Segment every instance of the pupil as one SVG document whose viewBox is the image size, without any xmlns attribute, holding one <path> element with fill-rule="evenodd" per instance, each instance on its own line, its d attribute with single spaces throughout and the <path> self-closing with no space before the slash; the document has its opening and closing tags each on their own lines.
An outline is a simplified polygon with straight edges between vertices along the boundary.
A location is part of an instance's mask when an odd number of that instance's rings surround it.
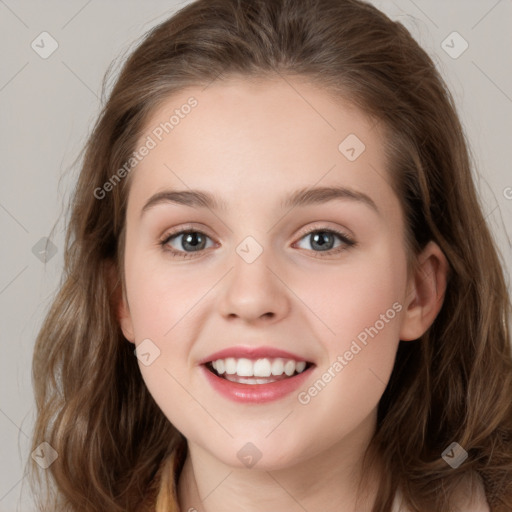
<svg viewBox="0 0 512 512">
<path fill-rule="evenodd" d="M 205 240 L 200 233 L 188 233 L 183 236 L 183 241 L 182 243 L 183 249 L 187 249 L 186 244 L 190 244 L 189 245 L 192 251 L 200 250 L 204 244 Z"/>
<path fill-rule="evenodd" d="M 328 250 L 332 248 L 334 240 L 332 234 L 327 232 L 319 232 L 312 235 L 313 241 L 312 246 L 314 249 L 316 244 L 320 250 Z"/>
</svg>

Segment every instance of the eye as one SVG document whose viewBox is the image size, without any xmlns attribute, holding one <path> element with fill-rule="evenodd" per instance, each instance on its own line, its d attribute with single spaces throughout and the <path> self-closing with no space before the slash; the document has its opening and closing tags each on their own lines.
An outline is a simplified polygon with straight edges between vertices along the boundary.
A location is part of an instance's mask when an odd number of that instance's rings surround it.
<svg viewBox="0 0 512 512">
<path fill-rule="evenodd" d="M 313 229 L 302 236 L 299 241 L 293 245 L 319 254 L 317 257 L 321 257 L 333 255 L 343 251 L 350 247 L 355 246 L 356 242 L 346 234 L 332 229 Z M 164 235 L 166 236 L 159 242 L 165 251 L 169 252 L 172 257 L 178 257 L 187 258 L 194 257 L 194 253 L 198 253 L 216 245 L 208 235 L 201 231 L 191 229 L 187 229 Z M 306 247 L 299 245 L 306 242 Z"/>
<path fill-rule="evenodd" d="M 302 246 L 301 248 L 320 253 L 324 253 L 328 255 L 336 254 L 352 246 L 356 245 L 356 242 L 346 234 L 332 229 L 314 229 L 305 234 L 295 245 L 300 244 L 303 239 L 306 243 L 306 247 Z"/>
<path fill-rule="evenodd" d="M 194 252 L 199 252 L 214 245 L 215 245 L 207 235 L 201 231 L 193 230 L 183 230 L 166 236 L 160 243 L 163 247 L 174 255 L 184 257 L 192 257 Z M 212 242 L 208 247 L 208 241 Z"/>
</svg>

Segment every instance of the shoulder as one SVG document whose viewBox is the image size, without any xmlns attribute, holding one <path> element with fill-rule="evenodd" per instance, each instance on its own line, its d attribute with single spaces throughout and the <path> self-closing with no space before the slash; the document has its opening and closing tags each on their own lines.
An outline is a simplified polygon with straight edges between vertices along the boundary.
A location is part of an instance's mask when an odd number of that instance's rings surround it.
<svg viewBox="0 0 512 512">
<path fill-rule="evenodd" d="M 472 472 L 464 477 L 456 488 L 452 497 L 454 512 L 491 512 L 486 497 L 485 490 L 482 479 L 476 472 Z M 411 512 L 409 508 L 403 503 L 401 491 L 398 489 L 393 506 L 392 512 Z"/>
<path fill-rule="evenodd" d="M 490 508 L 488 504 L 482 479 L 476 472 L 473 472 L 464 478 L 456 489 L 454 496 L 454 505 L 457 507 L 456 510 L 462 512 L 490 512 Z"/>
</svg>

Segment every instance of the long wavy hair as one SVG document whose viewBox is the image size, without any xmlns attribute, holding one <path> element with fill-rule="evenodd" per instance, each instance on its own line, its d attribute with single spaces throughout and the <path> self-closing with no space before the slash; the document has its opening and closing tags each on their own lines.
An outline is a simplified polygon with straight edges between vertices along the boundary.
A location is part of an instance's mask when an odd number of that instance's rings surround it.
<svg viewBox="0 0 512 512">
<path fill-rule="evenodd" d="M 390 512 L 394 494 L 399 487 L 411 511 L 452 511 L 451 497 L 462 478 L 478 473 L 484 484 L 487 500 L 493 512 L 511 512 L 512 503 L 512 361 L 509 329 L 511 306 L 500 257 L 483 214 L 472 176 L 474 165 L 452 96 L 430 57 L 399 22 L 394 22 L 370 4 L 356 0 L 196 0 L 148 32 L 123 65 L 80 157 L 81 172 L 70 204 L 71 212 L 65 242 L 65 265 L 61 285 L 37 337 L 33 361 L 33 377 L 37 409 L 32 449 L 46 440 L 59 455 L 46 471 L 30 460 L 31 483 L 40 499 L 40 511 L 104 511 L 169 510 L 168 484 L 173 475 L 169 455 L 185 440 L 159 409 L 142 380 L 132 345 L 123 337 L 114 306 L 124 288 L 123 258 L 126 205 L 131 179 L 124 179 L 100 200 L 94 195 L 129 159 L 149 117 L 163 100 L 189 86 L 199 86 L 230 77 L 299 77 L 352 104 L 379 121 L 387 133 L 384 143 L 389 174 L 405 215 L 408 250 L 413 259 L 430 239 L 439 245 L 449 261 L 449 279 L 443 306 L 431 327 L 419 340 L 399 343 L 395 366 L 378 408 L 377 429 L 367 452 L 380 455 L 385 466 L 373 512 Z M 440 456 L 454 440 L 468 452 L 468 459 L 456 469 L 449 466 Z"/>
</svg>

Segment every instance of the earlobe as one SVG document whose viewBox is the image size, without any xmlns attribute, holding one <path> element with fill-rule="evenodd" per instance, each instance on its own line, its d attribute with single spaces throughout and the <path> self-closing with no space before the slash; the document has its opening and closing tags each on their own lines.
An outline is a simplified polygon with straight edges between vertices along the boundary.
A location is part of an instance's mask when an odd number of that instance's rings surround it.
<svg viewBox="0 0 512 512">
<path fill-rule="evenodd" d="M 448 262 L 443 252 L 435 242 L 430 241 L 418 257 L 418 264 L 408 284 L 409 292 L 405 301 L 405 308 L 400 331 L 400 339 L 406 341 L 418 339 L 425 333 L 435 320 L 442 306 L 445 295 L 448 271 Z"/>
<path fill-rule="evenodd" d="M 125 338 L 132 343 L 134 343 L 134 335 L 132 322 L 128 304 L 120 282 L 118 278 L 118 274 L 115 265 L 112 263 L 108 265 L 108 272 L 110 285 L 112 306 L 116 316 L 116 320 L 117 320 Z"/>
</svg>

